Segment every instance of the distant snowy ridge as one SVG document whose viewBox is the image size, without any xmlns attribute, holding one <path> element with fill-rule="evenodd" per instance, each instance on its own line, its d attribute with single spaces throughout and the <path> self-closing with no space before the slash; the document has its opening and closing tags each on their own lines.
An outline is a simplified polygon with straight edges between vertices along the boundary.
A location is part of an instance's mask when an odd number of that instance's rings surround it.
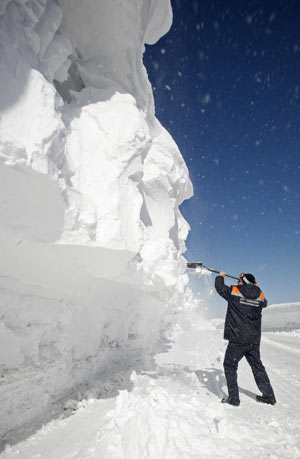
<svg viewBox="0 0 300 459">
<path fill-rule="evenodd" d="M 262 332 L 275 331 L 288 331 L 298 329 L 300 329 L 300 302 L 293 303 L 286 303 L 269 305 L 263 309 L 262 314 Z M 212 324 L 218 329 L 223 328 L 224 326 L 224 319 L 216 318 L 211 320 Z"/>
<path fill-rule="evenodd" d="M 262 327 L 263 331 L 280 330 L 285 330 L 300 329 L 300 302 L 291 303 L 275 304 L 268 306 L 263 312 L 263 316 Z"/>
<path fill-rule="evenodd" d="M 195 304 L 190 290 L 182 256 L 189 227 L 177 207 L 192 194 L 192 187 L 184 161 L 175 143 L 155 117 L 152 90 L 142 60 L 145 43 L 153 43 L 168 31 L 173 19 L 169 0 L 42 0 L 5 0 L 0 7 L 0 86 L 6 90 L 0 93 L 0 238 L 1 257 L 0 276 L 0 338 L 1 400 L 0 431 L 3 439 L 10 438 L 14 431 L 49 412 L 54 402 L 69 395 L 75 388 L 120 363 L 129 370 L 135 368 L 135 362 L 149 357 L 159 339 L 160 332 L 175 311 L 193 309 Z"/>
</svg>

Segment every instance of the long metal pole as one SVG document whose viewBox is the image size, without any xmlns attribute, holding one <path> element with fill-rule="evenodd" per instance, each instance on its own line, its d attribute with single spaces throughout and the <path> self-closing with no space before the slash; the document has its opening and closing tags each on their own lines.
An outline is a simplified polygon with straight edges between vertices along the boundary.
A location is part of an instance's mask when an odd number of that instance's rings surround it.
<svg viewBox="0 0 300 459">
<path fill-rule="evenodd" d="M 193 269 L 195 269 L 199 267 L 207 270 L 211 272 L 218 273 L 221 271 L 217 270 L 208 267 L 203 264 L 204 263 L 198 262 L 190 262 L 192 263 L 187 263 L 187 267 Z M 239 280 L 240 278 L 235 276 L 229 275 L 231 274 L 226 274 L 226 276 L 234 279 Z"/>
</svg>

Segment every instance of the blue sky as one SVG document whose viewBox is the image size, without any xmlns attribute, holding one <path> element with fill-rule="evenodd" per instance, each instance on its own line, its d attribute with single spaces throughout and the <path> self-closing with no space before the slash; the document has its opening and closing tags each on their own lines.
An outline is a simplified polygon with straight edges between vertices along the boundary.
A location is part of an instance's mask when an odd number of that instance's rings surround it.
<svg viewBox="0 0 300 459">
<path fill-rule="evenodd" d="M 187 164 L 194 187 L 194 197 L 182 204 L 181 210 L 191 227 L 186 256 L 189 261 L 201 261 L 210 266 L 237 275 L 242 271 L 255 275 L 270 303 L 300 301 L 300 39 L 299 25 L 300 1 L 211 1 L 173 0 L 173 25 L 169 33 L 153 46 L 147 46 L 144 60 L 154 91 L 156 115 L 176 141 Z"/>
</svg>

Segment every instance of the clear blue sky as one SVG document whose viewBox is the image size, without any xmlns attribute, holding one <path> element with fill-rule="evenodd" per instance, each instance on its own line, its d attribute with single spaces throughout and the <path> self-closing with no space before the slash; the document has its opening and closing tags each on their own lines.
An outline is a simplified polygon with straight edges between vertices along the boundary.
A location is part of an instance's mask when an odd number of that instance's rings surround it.
<svg viewBox="0 0 300 459">
<path fill-rule="evenodd" d="M 182 204 L 181 211 L 191 226 L 186 257 L 189 261 L 201 261 L 210 266 L 237 275 L 242 271 L 254 273 L 270 303 L 300 301 L 300 30 L 299 26 L 300 2 L 296 0 L 250 1 L 239 2 L 226 0 L 214 1 L 173 0 L 173 25 L 169 33 L 153 46 L 147 46 L 144 60 L 154 91 L 156 115 L 176 141 L 187 164 L 194 187 L 194 197 Z"/>
</svg>

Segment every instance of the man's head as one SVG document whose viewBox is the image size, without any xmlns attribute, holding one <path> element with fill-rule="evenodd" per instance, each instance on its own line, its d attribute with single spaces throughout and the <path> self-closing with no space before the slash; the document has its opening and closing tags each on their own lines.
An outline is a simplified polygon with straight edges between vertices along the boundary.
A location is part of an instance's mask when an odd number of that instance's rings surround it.
<svg viewBox="0 0 300 459">
<path fill-rule="evenodd" d="M 248 273 L 246 274 L 242 273 L 240 274 L 240 278 L 238 284 L 238 285 L 251 284 L 257 285 L 256 280 L 254 276 L 252 274 Z"/>
</svg>

